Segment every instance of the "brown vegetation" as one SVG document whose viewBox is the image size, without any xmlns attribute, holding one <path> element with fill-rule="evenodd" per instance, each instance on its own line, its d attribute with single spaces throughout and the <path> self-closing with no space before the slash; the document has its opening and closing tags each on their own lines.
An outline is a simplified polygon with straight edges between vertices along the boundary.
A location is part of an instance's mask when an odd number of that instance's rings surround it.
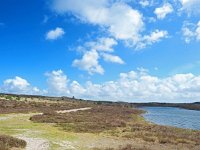
<svg viewBox="0 0 200 150">
<path fill-rule="evenodd" d="M 127 107 L 124 107 L 124 105 L 116 105 L 116 106 L 101 104 L 103 105 L 95 106 L 90 110 L 82 111 L 66 113 L 64 114 L 60 114 L 53 112 L 46 113 L 42 115 L 38 115 L 31 117 L 31 120 L 35 122 L 48 123 L 57 123 L 56 127 L 57 126 L 61 128 L 66 131 L 76 132 L 97 133 L 103 132 L 110 135 L 130 139 L 141 139 L 146 142 L 150 143 L 165 144 L 170 144 L 175 145 L 179 144 L 189 146 L 187 147 L 200 146 L 200 132 L 198 131 L 181 129 L 170 127 L 156 125 L 147 123 L 139 116 L 143 111 Z M 130 147 L 130 145 L 128 149 L 133 150 Z"/>
<path fill-rule="evenodd" d="M 38 112 L 42 112 L 42 115 L 36 115 L 31 117 L 30 120 L 34 122 L 45 123 L 55 123 L 57 127 L 58 127 L 65 131 L 75 132 L 80 133 L 102 133 L 111 136 L 113 136 L 127 140 L 141 140 L 152 145 L 156 144 L 159 145 L 182 145 L 182 147 L 190 149 L 200 149 L 200 131 L 189 130 L 163 126 L 151 124 L 143 120 L 143 119 L 140 115 L 143 111 L 136 109 L 132 109 L 133 104 L 123 103 L 101 102 L 96 102 L 86 101 L 71 99 L 62 98 L 57 100 L 56 99 L 45 101 L 43 100 L 39 101 L 35 101 L 5 100 L 0 100 L 0 113 L 19 113 Z M 82 111 L 62 113 L 56 113 L 56 111 L 61 110 L 66 110 L 80 108 L 84 107 L 91 107 L 91 109 Z M 120 147 L 116 150 L 137 150 L 134 146 L 130 145 Z M 144 150 L 147 148 L 145 147 L 140 150 Z M 0 139 L 0 147 L 2 143 Z M 195 106 L 200 104 L 196 103 Z M 107 150 L 113 150 L 108 148 Z"/>
<path fill-rule="evenodd" d="M 42 115 L 38 115 L 31 117 L 31 120 L 35 122 L 58 123 L 57 124 L 57 126 L 61 127 L 65 130 L 67 131 L 82 132 L 100 132 L 113 129 L 119 127 L 126 127 L 128 122 L 129 122 L 133 119 L 132 114 L 133 114 L 137 115 L 142 113 L 142 111 L 140 110 L 133 109 L 124 107 L 119 105 L 120 106 L 115 106 L 99 105 L 101 106 L 96 106 L 89 110 L 73 112 L 68 113 L 60 114 L 53 112 L 46 113 Z"/>
<path fill-rule="evenodd" d="M 49 112 L 59 110 L 64 110 L 78 108 L 82 107 L 86 107 L 91 105 L 93 105 L 83 101 L 60 101 L 54 101 L 50 102 L 46 101 L 46 102 L 41 101 L 41 102 L 30 101 L 26 101 L 8 100 L 4 100 L 0 99 L 0 114 L 15 113 L 21 113 L 38 112 Z"/>
<path fill-rule="evenodd" d="M 150 150 L 144 146 L 142 147 L 144 148 L 136 148 L 132 145 L 129 144 L 125 146 L 118 146 L 120 147 L 116 149 L 112 148 L 107 148 L 103 150 Z M 101 150 L 103 149 L 95 148 L 92 150 Z"/>
<path fill-rule="evenodd" d="M 12 148 L 25 148 L 26 146 L 26 142 L 22 140 L 9 136 L 4 135 L 0 135 L 0 150 L 8 150 Z"/>
<path fill-rule="evenodd" d="M 200 133 L 199 131 L 180 129 L 172 127 L 161 126 L 152 124 L 134 124 L 129 128 L 127 128 L 123 130 L 123 137 L 130 138 L 141 138 L 146 141 L 149 142 L 155 142 L 163 144 L 169 143 L 172 144 L 180 144 L 199 145 L 200 147 L 200 142 L 199 144 L 200 138 Z"/>
</svg>

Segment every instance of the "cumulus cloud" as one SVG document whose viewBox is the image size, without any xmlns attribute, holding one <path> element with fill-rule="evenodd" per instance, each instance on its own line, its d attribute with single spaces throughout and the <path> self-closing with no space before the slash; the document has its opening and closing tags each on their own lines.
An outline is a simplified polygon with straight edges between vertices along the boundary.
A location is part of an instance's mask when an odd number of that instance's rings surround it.
<svg viewBox="0 0 200 150">
<path fill-rule="evenodd" d="M 168 32 L 164 30 L 157 30 L 153 31 L 150 35 L 145 35 L 141 41 L 140 44 L 139 42 L 136 48 L 139 49 L 145 48 L 147 45 L 152 45 L 154 43 L 158 42 L 163 39 L 168 37 Z"/>
<path fill-rule="evenodd" d="M 169 102 L 180 101 L 186 101 L 189 99 L 195 101 L 199 100 L 198 98 L 200 94 L 198 91 L 200 87 L 200 78 L 198 75 L 197 77 L 192 74 L 179 74 L 169 77 L 162 79 L 159 78 L 148 74 L 143 74 L 139 72 L 132 71 L 128 73 L 121 73 L 119 79 L 116 81 L 112 81 L 106 82 L 102 84 L 95 84 L 91 83 L 85 87 L 86 91 L 88 91 L 96 89 L 96 90 L 91 93 L 86 93 L 86 96 L 91 97 L 95 99 L 97 97 L 100 99 L 114 100 L 137 101 L 165 101 Z"/>
<path fill-rule="evenodd" d="M 62 37 L 65 33 L 63 29 L 59 27 L 55 28 L 57 29 L 51 30 L 46 34 L 46 39 L 49 40 L 55 40 Z"/>
<path fill-rule="evenodd" d="M 49 73 L 46 73 L 47 79 L 48 89 L 46 94 L 50 95 L 59 96 L 74 96 L 78 98 L 83 98 L 87 99 L 100 100 L 124 101 L 133 102 L 146 102 L 150 101 L 169 102 L 192 102 L 199 101 L 200 93 L 199 91 L 200 87 L 200 76 L 197 76 L 191 73 L 183 74 L 177 74 L 162 78 L 156 76 L 152 76 L 146 69 L 142 68 L 138 68 L 136 71 L 132 71 L 124 73 L 120 73 L 118 79 L 97 84 L 89 81 L 81 85 L 78 81 L 70 81 L 67 77 L 62 70 L 55 70 Z M 33 94 L 34 92 L 38 93 L 39 89 L 31 86 L 29 82 L 24 79 L 19 77 L 15 77 L 14 79 L 5 80 L 1 90 L 1 92 L 3 88 L 5 92 L 21 94 Z"/>
<path fill-rule="evenodd" d="M 85 48 L 94 49 L 98 51 L 111 52 L 113 52 L 114 51 L 113 46 L 117 45 L 118 44 L 117 41 L 112 38 L 101 37 L 103 38 L 99 38 L 95 41 L 86 42 L 84 45 Z"/>
<path fill-rule="evenodd" d="M 47 78 L 48 90 L 48 94 L 53 95 L 60 95 L 60 96 L 62 95 L 69 94 L 69 91 L 67 87 L 68 79 L 66 75 L 64 74 L 62 70 L 55 70 L 53 71 L 45 74 Z"/>
<path fill-rule="evenodd" d="M 140 0 L 139 3 L 142 7 L 146 7 L 150 5 L 150 1 L 148 0 Z"/>
<path fill-rule="evenodd" d="M 120 64 L 124 64 L 124 61 L 118 56 L 113 55 L 109 54 L 107 54 L 103 53 L 102 55 L 104 60 L 107 62 L 117 63 Z"/>
<path fill-rule="evenodd" d="M 125 62 L 118 56 L 109 53 L 113 53 L 114 51 L 113 47 L 117 45 L 118 44 L 117 41 L 112 38 L 107 38 L 103 37 L 105 38 L 99 38 L 95 41 L 87 42 L 82 46 L 79 47 L 79 51 L 81 49 L 83 53 L 83 55 L 81 59 L 75 59 L 72 64 L 72 66 L 77 67 L 82 70 L 88 71 L 87 72 L 92 75 L 93 73 L 104 74 L 104 70 L 102 66 L 99 64 L 99 60 L 102 59 L 106 62 L 110 62 L 120 64 L 125 64 Z M 142 49 L 146 47 L 162 40 L 163 39 L 168 37 L 168 32 L 164 30 L 156 30 L 147 35 L 143 36 L 137 44 L 136 49 L 138 50 Z"/>
<path fill-rule="evenodd" d="M 117 45 L 118 43 L 117 41 L 112 38 L 101 37 L 103 38 L 99 38 L 95 41 L 86 42 L 84 45 L 85 46 L 79 46 L 78 50 L 82 49 L 81 50 L 83 53 L 83 55 L 81 59 L 75 59 L 72 64 L 72 66 L 77 67 L 82 70 L 88 71 L 87 72 L 91 75 L 97 73 L 102 75 L 103 73 L 104 75 L 104 70 L 102 66 L 100 65 L 99 60 L 102 59 L 106 61 L 107 62 L 117 63 L 120 64 L 124 64 L 124 61 L 118 56 L 110 54 L 111 53 L 115 52 L 114 51 L 113 47 Z"/>
<path fill-rule="evenodd" d="M 72 65 L 75 67 L 78 67 L 79 69 L 88 71 L 88 73 L 92 75 L 93 74 L 95 73 L 104 74 L 104 70 L 101 65 L 100 65 L 98 61 L 99 59 L 99 55 L 96 50 L 93 50 L 85 52 L 82 58 L 83 59 L 76 59 L 74 60 Z"/>
<path fill-rule="evenodd" d="M 127 3 L 127 1 L 107 0 L 100 0 L 96 1 L 90 0 L 85 0 L 84 3 L 80 0 L 73 1 L 69 0 L 53 0 L 52 5 L 52 10 L 59 14 L 71 14 L 76 18 L 84 23 L 93 24 L 91 25 L 96 25 L 105 31 L 106 31 L 108 37 L 112 37 L 112 39 L 119 40 L 124 42 L 126 46 L 130 46 L 134 48 L 138 47 L 138 43 L 139 45 L 143 39 L 143 32 L 145 28 L 144 18 L 142 14 Z M 159 18 L 164 18 L 165 16 L 173 11 L 172 7 L 169 3 L 165 3 L 163 7 L 159 8 L 155 11 L 158 15 Z M 144 0 L 139 2 L 143 4 L 143 5 L 147 5 L 148 1 Z M 149 5 L 153 3 L 153 1 L 149 1 Z M 108 41 L 107 38 L 107 42 L 113 43 L 113 41 Z"/>
<path fill-rule="evenodd" d="M 25 94 L 43 94 L 44 91 L 40 91 L 37 87 L 32 87 L 28 81 L 20 77 L 16 76 L 16 77 L 12 79 L 8 79 L 3 82 L 3 86 L 0 88 L 1 92 L 7 93 L 11 93 L 18 94 L 16 93 Z"/>
<path fill-rule="evenodd" d="M 65 81 L 65 85 L 69 91 L 65 93 L 68 95 L 82 98 L 100 100 L 124 101 L 135 102 L 155 101 L 166 102 L 186 102 L 199 101 L 200 93 L 199 94 L 200 84 L 200 76 L 196 76 L 190 73 L 186 74 L 176 74 L 168 77 L 162 78 L 150 75 L 145 69 L 140 68 L 136 71 L 132 71 L 125 73 L 120 73 L 119 78 L 114 81 L 108 81 L 100 84 L 96 84 L 89 81 L 82 85 L 76 81 L 72 81 L 72 82 L 68 84 Z"/>
<path fill-rule="evenodd" d="M 71 15 L 82 22 L 87 24 L 94 25 L 101 28 L 104 34 L 104 38 L 99 38 L 95 41 L 85 43 L 84 46 L 80 46 L 76 49 L 84 53 L 81 59 L 75 59 L 72 65 L 79 68 L 79 69 L 88 71 L 90 75 L 96 73 L 103 74 L 104 70 L 99 62 L 102 58 L 106 61 L 113 62 L 120 64 L 124 63 L 120 57 L 112 54 L 107 54 L 103 55 L 100 53 L 110 53 L 114 52 L 114 48 L 112 48 L 122 41 L 126 46 L 139 50 L 155 43 L 166 37 L 167 31 L 161 31 L 157 30 L 151 35 L 144 35 L 145 26 L 144 19 L 143 15 L 139 11 L 135 9 L 127 2 L 131 1 L 115 0 L 100 0 L 96 1 L 92 0 L 86 0 L 83 2 L 80 0 L 73 1 L 71 0 L 52 0 L 51 9 L 56 13 L 64 16 L 66 14 Z M 173 10 L 170 4 L 166 3 L 163 7 L 164 11 L 159 12 L 161 17 L 165 16 Z M 153 1 L 148 1 L 144 0 L 140 2 L 142 6 L 152 5 Z"/>
<path fill-rule="evenodd" d="M 189 43 L 193 40 L 200 41 L 200 20 L 197 24 L 189 23 L 190 22 L 185 22 L 182 27 L 182 33 L 184 37 L 186 43 Z"/>
<path fill-rule="evenodd" d="M 129 40 L 133 43 L 137 43 L 140 37 L 140 32 L 143 30 L 144 26 L 143 17 L 141 13 L 130 6 L 124 2 L 120 1 L 100 0 L 96 1 L 90 0 L 85 0 L 84 3 L 80 0 L 73 1 L 69 0 L 54 0 L 52 5 L 52 9 L 58 13 L 62 14 L 65 13 L 72 13 L 75 17 L 84 22 L 89 24 L 98 25 L 105 28 L 108 34 L 112 35 L 115 39 L 124 40 Z"/>
<path fill-rule="evenodd" d="M 162 7 L 156 8 L 154 12 L 157 16 L 158 19 L 164 19 L 166 16 L 167 15 L 173 12 L 173 8 L 171 4 L 167 3 L 165 3 Z"/>
<path fill-rule="evenodd" d="M 185 12 L 189 14 L 187 15 L 195 14 L 199 14 L 200 12 L 200 1 L 198 0 L 179 0 L 182 6 L 181 11 L 185 11 Z"/>
</svg>

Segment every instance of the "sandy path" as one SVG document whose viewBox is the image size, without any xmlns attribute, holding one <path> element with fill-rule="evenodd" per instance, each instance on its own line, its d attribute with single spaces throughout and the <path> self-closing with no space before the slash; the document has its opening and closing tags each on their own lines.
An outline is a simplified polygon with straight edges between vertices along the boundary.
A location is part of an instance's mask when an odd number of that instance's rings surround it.
<svg viewBox="0 0 200 150">
<path fill-rule="evenodd" d="M 39 138 L 35 138 L 31 137 L 31 135 L 35 135 L 40 134 L 36 132 L 38 131 L 27 130 L 29 131 L 25 130 L 27 131 L 23 134 L 17 135 L 16 137 L 23 140 L 27 142 L 26 150 L 47 150 L 51 148 L 50 143 L 47 139 Z M 91 109 L 91 107 L 87 107 L 85 108 L 73 109 L 67 110 L 55 111 L 58 113 L 65 113 L 81 111 L 87 110 Z M 75 149 L 71 144 L 71 143 L 67 141 L 63 141 L 56 144 L 60 145 L 61 149 L 64 148 L 71 149 Z M 5 117 L 0 117 L 0 120 L 6 120 L 14 118 L 14 117 L 18 117 L 18 114 L 11 114 Z M 20 118 L 22 116 L 29 116 L 32 114 L 20 114 Z M 42 113 L 36 113 L 33 115 L 38 114 L 42 115 Z"/>
<path fill-rule="evenodd" d="M 5 116 L 0 117 L 0 121 L 8 120 L 13 118 L 20 117 L 18 116 L 22 117 L 26 117 L 32 115 L 41 115 L 44 113 L 36 113 L 32 114 L 34 113 L 28 114 L 30 113 L 26 114 L 20 114 L 22 113 L 18 114 L 8 114 Z"/>
<path fill-rule="evenodd" d="M 55 111 L 58 113 L 65 113 L 74 112 L 87 110 L 91 109 L 91 107 L 87 107 L 85 108 L 73 109 L 67 110 Z"/>
<path fill-rule="evenodd" d="M 18 135 L 20 136 L 17 136 L 17 138 L 21 139 L 27 142 L 26 150 L 48 150 L 50 146 L 49 142 L 47 140 L 39 138 L 30 138 L 22 135 Z"/>
</svg>

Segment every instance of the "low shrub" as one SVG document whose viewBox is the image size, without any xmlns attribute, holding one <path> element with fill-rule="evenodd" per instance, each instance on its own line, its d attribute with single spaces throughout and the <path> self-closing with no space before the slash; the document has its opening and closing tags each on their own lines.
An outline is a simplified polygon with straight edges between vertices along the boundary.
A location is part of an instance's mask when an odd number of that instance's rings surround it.
<svg viewBox="0 0 200 150">
<path fill-rule="evenodd" d="M 26 142 L 23 140 L 15 138 L 10 136 L 4 135 L 0 135 L 0 150 L 8 150 L 12 148 L 25 148 L 26 146 Z"/>
</svg>

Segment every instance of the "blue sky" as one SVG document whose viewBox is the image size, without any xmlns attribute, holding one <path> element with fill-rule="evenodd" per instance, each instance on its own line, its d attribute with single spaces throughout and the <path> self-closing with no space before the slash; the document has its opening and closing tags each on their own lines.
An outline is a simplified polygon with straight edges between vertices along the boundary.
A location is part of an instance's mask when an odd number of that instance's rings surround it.
<svg viewBox="0 0 200 150">
<path fill-rule="evenodd" d="M 40 0 L 0 0 L 0 57 L 0 92 L 35 94 L 64 96 L 73 96 L 81 98 L 104 100 L 140 101 L 191 102 L 200 100 L 200 0 L 101 0 L 97 1 L 91 0 L 52 0 L 48 1 Z"/>
</svg>

